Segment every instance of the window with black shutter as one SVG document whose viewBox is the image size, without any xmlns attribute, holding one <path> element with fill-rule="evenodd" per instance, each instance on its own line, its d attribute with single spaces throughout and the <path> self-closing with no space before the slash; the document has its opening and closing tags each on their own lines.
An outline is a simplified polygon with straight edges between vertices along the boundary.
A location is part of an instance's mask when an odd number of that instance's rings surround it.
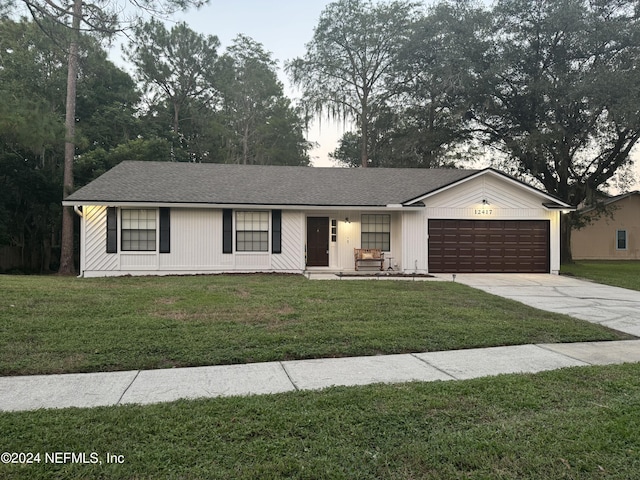
<svg viewBox="0 0 640 480">
<path fill-rule="evenodd" d="M 282 210 L 272 210 L 272 254 L 280 254 L 282 251 Z"/>
<path fill-rule="evenodd" d="M 117 211 L 115 207 L 107 207 L 106 216 L 107 237 L 106 238 L 106 253 L 117 253 Z"/>
<path fill-rule="evenodd" d="M 159 228 L 159 233 L 160 237 L 159 244 L 159 253 L 170 253 L 170 208 L 166 207 L 161 207 L 159 213 L 159 219 L 160 223 Z"/>
<path fill-rule="evenodd" d="M 223 209 L 223 253 L 228 254 L 233 253 L 233 232 L 232 221 L 233 215 L 231 209 Z"/>
</svg>

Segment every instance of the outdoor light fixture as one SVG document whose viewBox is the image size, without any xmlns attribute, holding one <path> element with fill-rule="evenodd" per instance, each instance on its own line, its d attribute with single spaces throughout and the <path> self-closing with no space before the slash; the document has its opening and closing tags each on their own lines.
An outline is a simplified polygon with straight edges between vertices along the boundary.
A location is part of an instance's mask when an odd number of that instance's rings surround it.
<svg viewBox="0 0 640 480">
<path fill-rule="evenodd" d="M 349 217 L 346 217 L 345 219 L 345 223 L 349 224 L 350 222 Z"/>
<path fill-rule="evenodd" d="M 483 199 L 482 202 L 483 205 L 490 205 L 490 203 L 487 199 Z"/>
</svg>

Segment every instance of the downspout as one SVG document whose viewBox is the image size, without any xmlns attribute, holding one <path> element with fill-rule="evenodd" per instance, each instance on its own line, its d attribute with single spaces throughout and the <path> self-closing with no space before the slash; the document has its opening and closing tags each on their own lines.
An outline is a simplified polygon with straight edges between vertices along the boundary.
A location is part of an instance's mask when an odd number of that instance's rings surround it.
<svg viewBox="0 0 640 480">
<path fill-rule="evenodd" d="M 74 212 L 80 217 L 82 217 L 84 216 L 82 211 L 78 205 L 74 205 L 73 210 L 74 208 Z"/>
</svg>

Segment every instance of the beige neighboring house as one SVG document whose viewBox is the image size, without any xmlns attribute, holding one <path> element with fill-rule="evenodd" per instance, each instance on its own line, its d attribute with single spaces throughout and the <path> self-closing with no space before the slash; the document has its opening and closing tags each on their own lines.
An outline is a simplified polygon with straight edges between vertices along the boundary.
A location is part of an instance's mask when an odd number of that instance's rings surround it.
<svg viewBox="0 0 640 480">
<path fill-rule="evenodd" d="M 581 229 L 572 231 L 571 245 L 573 260 L 640 260 L 640 191 L 634 191 L 611 198 L 604 202 L 607 207 L 611 207 L 610 214 L 604 214 L 592 223 Z M 595 209 L 582 209 L 582 213 L 587 214 Z"/>
</svg>

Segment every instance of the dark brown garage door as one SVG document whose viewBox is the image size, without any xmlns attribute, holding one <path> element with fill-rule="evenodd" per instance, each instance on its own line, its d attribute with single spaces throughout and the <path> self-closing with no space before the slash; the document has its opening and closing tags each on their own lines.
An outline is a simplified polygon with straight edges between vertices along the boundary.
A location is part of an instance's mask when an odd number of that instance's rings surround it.
<svg viewBox="0 0 640 480">
<path fill-rule="evenodd" d="M 429 237 L 428 241 L 429 253 L 429 271 L 433 273 L 548 273 L 550 268 L 549 255 L 549 221 L 527 220 L 429 220 Z"/>
</svg>

